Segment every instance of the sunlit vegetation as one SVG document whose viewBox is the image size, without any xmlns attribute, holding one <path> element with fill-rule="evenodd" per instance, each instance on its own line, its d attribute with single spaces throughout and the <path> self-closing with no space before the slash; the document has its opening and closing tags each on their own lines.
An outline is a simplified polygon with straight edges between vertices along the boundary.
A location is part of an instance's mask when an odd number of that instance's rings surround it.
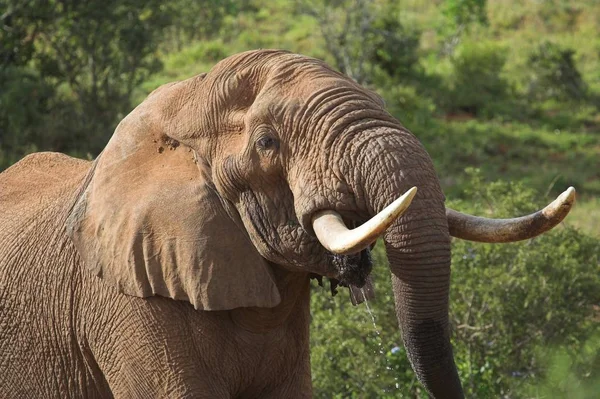
<svg viewBox="0 0 600 399">
<path fill-rule="evenodd" d="M 158 85 L 208 71 L 218 60 L 241 50 L 278 47 L 320 58 L 384 96 L 389 111 L 419 137 L 433 158 L 450 204 L 462 210 L 501 217 L 524 214 L 544 205 L 570 184 L 578 188 L 578 204 L 563 226 L 548 235 L 517 244 L 485 245 L 454 240 L 451 314 L 456 361 L 469 398 L 591 398 L 600 390 L 599 327 L 600 313 L 600 5 L 597 1 L 441 0 L 427 1 L 404 0 L 192 1 L 95 0 L 82 2 L 0 0 L 0 171 L 28 153 L 43 150 L 61 151 L 91 159 L 102 150 L 119 120 Z M 376 320 L 377 330 L 364 306 L 352 307 L 344 290 L 333 299 L 326 289 L 315 288 L 312 300 L 312 369 L 317 398 L 426 397 L 408 364 L 395 320 L 393 300 L 383 248 L 375 248 L 377 299 L 369 305 Z"/>
</svg>

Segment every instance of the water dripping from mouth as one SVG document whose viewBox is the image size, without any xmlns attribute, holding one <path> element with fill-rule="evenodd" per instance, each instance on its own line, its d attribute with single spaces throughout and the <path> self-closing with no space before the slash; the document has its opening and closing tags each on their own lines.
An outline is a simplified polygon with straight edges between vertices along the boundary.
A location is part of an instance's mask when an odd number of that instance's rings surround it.
<svg viewBox="0 0 600 399">
<path fill-rule="evenodd" d="M 362 287 L 360 291 L 363 297 L 365 307 L 367 311 L 370 316 L 377 339 L 378 351 L 380 355 L 384 358 L 386 365 L 386 370 L 391 373 L 393 373 L 395 384 L 394 384 L 396 389 L 399 389 L 400 384 L 398 378 L 393 369 L 387 356 L 383 346 L 383 342 L 379 328 L 377 326 L 374 314 L 371 309 L 368 302 L 366 295 Z M 390 393 L 390 387 L 386 387 L 383 389 L 384 393 Z M 379 377 L 379 374 L 376 375 Z"/>
</svg>

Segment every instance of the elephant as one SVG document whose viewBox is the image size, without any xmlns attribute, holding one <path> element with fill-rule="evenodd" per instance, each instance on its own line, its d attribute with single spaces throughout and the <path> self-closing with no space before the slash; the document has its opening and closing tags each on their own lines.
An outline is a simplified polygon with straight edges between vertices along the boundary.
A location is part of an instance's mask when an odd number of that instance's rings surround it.
<svg viewBox="0 0 600 399">
<path fill-rule="evenodd" d="M 328 278 L 340 285 L 358 289 L 368 284 L 372 266 L 369 252 L 374 241 L 382 236 L 389 261 L 399 329 L 413 369 L 431 397 L 460 398 L 464 396 L 452 353 L 449 319 L 450 237 L 487 242 L 510 242 L 530 238 L 551 229 L 566 216 L 575 200 L 575 189 L 569 188 L 542 211 L 518 218 L 497 220 L 468 215 L 445 207 L 445 198 L 430 157 L 418 139 L 386 111 L 382 98 L 316 59 L 279 50 L 255 50 L 233 55 L 217 63 L 209 72 L 159 87 L 119 123 L 111 139 L 95 161 L 80 160 L 54 152 L 32 153 L 0 174 L 0 397 L 88 397 L 299 398 L 312 397 L 309 338 L 310 278 Z"/>
</svg>

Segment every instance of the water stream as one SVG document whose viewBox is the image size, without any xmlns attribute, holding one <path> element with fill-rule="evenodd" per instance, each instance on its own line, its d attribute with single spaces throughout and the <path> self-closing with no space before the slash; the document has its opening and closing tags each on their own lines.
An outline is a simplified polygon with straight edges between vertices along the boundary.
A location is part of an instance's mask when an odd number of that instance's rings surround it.
<svg viewBox="0 0 600 399">
<path fill-rule="evenodd" d="M 384 350 L 383 343 L 380 332 L 376 324 L 375 317 L 370 307 L 367 299 L 365 293 L 361 287 L 361 292 L 363 296 L 365 306 L 367 311 L 371 318 L 372 322 L 377 338 L 378 351 L 381 356 L 385 359 L 386 368 L 389 372 L 393 374 L 394 378 L 395 384 L 396 389 L 399 389 L 399 382 L 398 378 L 391 365 L 389 360 L 386 355 L 386 351 Z M 385 393 L 389 393 L 391 391 L 387 388 L 383 388 Z M 379 374 L 376 375 L 379 377 Z"/>
</svg>

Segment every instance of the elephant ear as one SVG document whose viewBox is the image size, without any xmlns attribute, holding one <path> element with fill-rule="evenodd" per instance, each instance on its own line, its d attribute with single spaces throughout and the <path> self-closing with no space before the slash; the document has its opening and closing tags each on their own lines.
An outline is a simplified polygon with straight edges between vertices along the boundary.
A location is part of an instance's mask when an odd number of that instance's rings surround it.
<svg viewBox="0 0 600 399">
<path fill-rule="evenodd" d="M 193 151 L 166 135 L 160 125 L 165 123 L 164 109 L 157 106 L 169 98 L 174 85 L 153 94 L 121 122 L 106 148 L 97 160 L 84 188 L 67 221 L 67 230 L 87 268 L 123 293 L 139 297 L 158 295 L 191 302 L 197 310 L 226 310 L 241 307 L 274 307 L 280 302 L 280 296 L 270 267 L 253 246 L 236 212 L 231 210 L 216 192 L 210 179 L 210 170 L 203 160 L 198 158 Z"/>
</svg>

